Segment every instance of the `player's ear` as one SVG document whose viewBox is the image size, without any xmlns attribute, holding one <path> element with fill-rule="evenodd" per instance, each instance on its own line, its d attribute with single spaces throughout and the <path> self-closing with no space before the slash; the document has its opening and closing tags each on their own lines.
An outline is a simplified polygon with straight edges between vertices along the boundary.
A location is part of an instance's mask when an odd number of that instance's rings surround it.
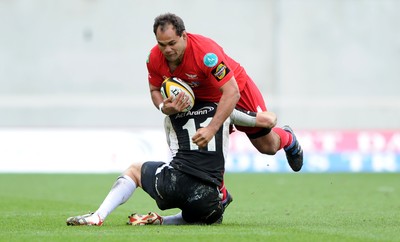
<svg viewBox="0 0 400 242">
<path fill-rule="evenodd" d="M 186 40 L 187 38 L 187 33 L 188 32 L 184 31 L 182 33 L 183 40 Z"/>
</svg>

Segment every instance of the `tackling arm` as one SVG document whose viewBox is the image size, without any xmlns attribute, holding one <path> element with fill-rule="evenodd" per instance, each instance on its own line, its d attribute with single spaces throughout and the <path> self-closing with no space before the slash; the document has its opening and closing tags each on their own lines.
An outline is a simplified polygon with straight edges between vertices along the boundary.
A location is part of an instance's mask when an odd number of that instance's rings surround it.
<svg viewBox="0 0 400 242">
<path fill-rule="evenodd" d="M 240 94 L 238 86 L 236 81 L 233 76 L 229 81 L 224 84 L 220 89 L 222 93 L 216 112 L 213 118 L 207 127 L 198 129 L 196 133 L 192 138 L 193 143 L 194 143 L 200 147 L 205 147 L 210 140 L 212 139 L 223 123 L 230 115 L 234 109 L 237 103 L 240 98 Z"/>
<path fill-rule="evenodd" d="M 230 115 L 233 111 L 236 105 L 240 98 L 240 94 L 239 89 L 237 85 L 237 83 L 234 77 L 232 77 L 229 81 L 224 84 L 221 88 L 222 95 L 218 104 L 217 110 L 212 120 L 208 126 L 207 127 L 211 128 L 214 132 L 214 134 L 218 131 L 222 124 Z"/>
<path fill-rule="evenodd" d="M 274 127 L 275 126 L 277 122 L 277 118 L 275 114 L 276 113 L 266 111 L 262 112 L 253 112 L 236 109 L 235 108 L 230 116 L 231 122 L 231 123 L 236 125 L 250 127 L 258 127 L 270 129 Z"/>
</svg>

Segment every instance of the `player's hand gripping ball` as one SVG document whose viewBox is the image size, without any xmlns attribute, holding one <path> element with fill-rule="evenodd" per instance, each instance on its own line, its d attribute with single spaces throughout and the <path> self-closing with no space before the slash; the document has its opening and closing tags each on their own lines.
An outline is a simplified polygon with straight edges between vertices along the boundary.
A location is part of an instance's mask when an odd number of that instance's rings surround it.
<svg viewBox="0 0 400 242">
<path fill-rule="evenodd" d="M 172 77 L 170 78 L 166 78 L 163 82 L 160 91 L 164 99 L 168 98 L 173 95 L 173 101 L 177 95 L 182 91 L 185 95 L 188 101 L 189 105 L 186 109 L 183 110 L 183 112 L 186 112 L 192 109 L 194 105 L 195 99 L 194 93 L 190 86 L 182 80 L 176 77 Z"/>
</svg>

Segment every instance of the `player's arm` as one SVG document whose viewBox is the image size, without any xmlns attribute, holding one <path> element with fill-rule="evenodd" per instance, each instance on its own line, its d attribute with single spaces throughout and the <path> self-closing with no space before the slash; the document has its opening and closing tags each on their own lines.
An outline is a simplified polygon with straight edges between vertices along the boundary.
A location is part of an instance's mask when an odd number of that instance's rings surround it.
<svg viewBox="0 0 400 242">
<path fill-rule="evenodd" d="M 275 126 L 277 122 L 277 117 L 275 113 L 267 111 L 261 112 L 253 112 L 236 109 L 235 108 L 230 116 L 231 122 L 231 123 L 236 125 L 250 127 L 258 127 L 270 129 L 274 127 L 276 127 Z"/>
<path fill-rule="evenodd" d="M 163 103 L 163 98 L 160 91 L 160 88 L 153 85 L 149 83 L 149 87 L 151 95 L 151 98 L 153 103 L 158 110 L 159 108 L 161 103 Z"/>
<path fill-rule="evenodd" d="M 210 140 L 212 139 L 223 123 L 232 113 L 237 103 L 240 98 L 240 94 L 238 86 L 236 81 L 234 77 L 233 77 L 223 85 L 220 89 L 222 93 L 216 112 L 213 118 L 207 127 L 198 129 L 196 133 L 192 138 L 193 142 L 200 147 L 205 147 Z"/>
<path fill-rule="evenodd" d="M 236 105 L 240 98 L 240 94 L 238 86 L 236 81 L 234 77 L 233 77 L 221 87 L 220 90 L 222 93 L 222 95 L 218 104 L 217 110 L 212 120 L 208 126 L 209 127 L 215 131 L 214 134 L 217 132 L 223 123 L 231 114 L 235 108 Z"/>
</svg>

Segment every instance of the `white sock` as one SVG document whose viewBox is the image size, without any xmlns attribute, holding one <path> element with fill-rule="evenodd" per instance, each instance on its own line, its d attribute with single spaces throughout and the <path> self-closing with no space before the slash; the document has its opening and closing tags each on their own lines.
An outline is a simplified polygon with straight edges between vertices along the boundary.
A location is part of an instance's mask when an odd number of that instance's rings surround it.
<svg viewBox="0 0 400 242">
<path fill-rule="evenodd" d="M 119 206 L 126 202 L 131 196 L 135 190 L 137 186 L 133 180 L 129 176 L 126 175 L 118 177 L 116 181 L 105 199 L 98 209 L 95 213 L 99 215 L 99 217 L 103 220 L 114 210 Z"/>
<path fill-rule="evenodd" d="M 188 224 L 182 217 L 182 212 L 177 213 L 179 214 L 167 216 L 163 216 L 163 225 L 181 225 Z"/>
</svg>

